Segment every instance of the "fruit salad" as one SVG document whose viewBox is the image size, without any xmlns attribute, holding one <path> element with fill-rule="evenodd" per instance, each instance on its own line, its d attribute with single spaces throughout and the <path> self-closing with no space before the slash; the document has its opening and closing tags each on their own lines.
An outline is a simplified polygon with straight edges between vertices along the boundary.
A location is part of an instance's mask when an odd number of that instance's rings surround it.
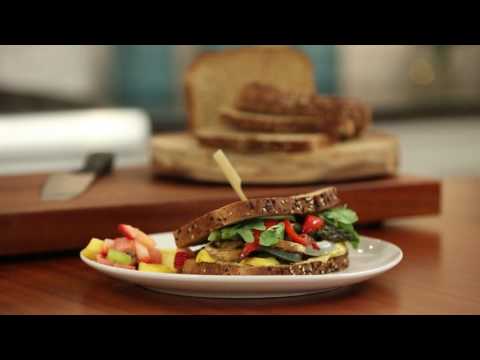
<svg viewBox="0 0 480 360">
<path fill-rule="evenodd" d="M 149 272 L 174 273 L 183 267 L 184 262 L 195 255 L 188 249 L 158 249 L 153 239 L 140 230 L 130 225 L 120 224 L 118 230 L 122 236 L 114 239 L 108 239 L 102 240 L 95 238 L 91 239 L 86 248 L 81 251 L 82 255 L 89 259 L 105 265 L 121 268 Z"/>
</svg>

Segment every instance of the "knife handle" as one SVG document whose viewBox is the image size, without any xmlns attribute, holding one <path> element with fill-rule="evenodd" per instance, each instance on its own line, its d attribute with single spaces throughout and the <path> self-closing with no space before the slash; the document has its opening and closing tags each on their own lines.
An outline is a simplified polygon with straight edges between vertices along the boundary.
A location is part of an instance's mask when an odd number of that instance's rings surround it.
<svg viewBox="0 0 480 360">
<path fill-rule="evenodd" d="M 112 172 L 114 155 L 111 153 L 92 153 L 87 156 L 86 161 L 84 167 L 79 171 L 84 172 L 91 172 L 95 173 L 98 177 L 110 174 Z"/>
</svg>

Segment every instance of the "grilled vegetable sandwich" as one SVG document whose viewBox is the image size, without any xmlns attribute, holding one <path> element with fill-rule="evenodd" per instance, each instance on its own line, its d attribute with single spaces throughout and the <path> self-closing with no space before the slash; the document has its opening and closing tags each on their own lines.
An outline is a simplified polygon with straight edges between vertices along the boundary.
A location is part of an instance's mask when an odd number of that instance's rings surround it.
<svg viewBox="0 0 480 360">
<path fill-rule="evenodd" d="M 180 248 L 199 246 L 191 258 L 187 259 L 180 271 L 184 273 L 215 275 L 307 275 L 324 274 L 343 270 L 349 266 L 348 249 L 347 242 L 356 248 L 360 239 L 354 228 L 358 218 L 354 211 L 341 204 L 335 188 L 330 187 L 309 194 L 287 197 L 261 198 L 235 202 L 208 213 L 192 221 L 174 232 L 176 244 Z"/>
</svg>

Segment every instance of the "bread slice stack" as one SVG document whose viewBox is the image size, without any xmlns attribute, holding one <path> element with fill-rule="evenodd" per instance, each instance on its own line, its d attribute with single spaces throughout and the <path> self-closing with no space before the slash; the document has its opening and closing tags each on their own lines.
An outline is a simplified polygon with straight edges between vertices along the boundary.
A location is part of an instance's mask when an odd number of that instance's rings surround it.
<svg viewBox="0 0 480 360">
<path fill-rule="evenodd" d="M 155 171 L 161 175 L 175 174 L 192 179 L 225 182 L 221 173 L 211 158 L 211 154 L 219 148 L 224 150 L 237 168 L 245 183 L 278 184 L 290 184 L 351 179 L 395 174 L 397 168 L 398 146 L 393 137 L 367 131 L 373 119 L 371 109 L 361 101 L 317 94 L 315 85 L 314 66 L 304 53 L 286 46 L 260 46 L 232 49 L 200 55 L 187 70 L 185 77 L 185 93 L 188 122 L 188 134 L 160 135 L 153 140 L 153 161 Z"/>
<path fill-rule="evenodd" d="M 371 123 L 371 112 L 369 107 L 357 101 L 318 95 L 315 90 L 314 75 L 314 67 L 308 58 L 302 53 L 287 47 L 258 47 L 235 50 L 231 50 L 218 54 L 208 54 L 198 58 L 188 71 L 186 78 L 186 95 L 190 126 L 195 132 L 197 138 L 203 145 L 220 147 L 240 151 L 310 151 L 316 148 L 330 145 L 333 141 L 348 139 L 359 135 Z"/>
</svg>

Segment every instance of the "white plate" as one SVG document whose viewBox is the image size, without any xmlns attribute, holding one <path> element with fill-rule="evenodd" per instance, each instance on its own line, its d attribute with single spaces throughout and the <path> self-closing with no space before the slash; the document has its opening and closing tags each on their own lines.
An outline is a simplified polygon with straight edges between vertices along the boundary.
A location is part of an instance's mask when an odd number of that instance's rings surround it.
<svg viewBox="0 0 480 360">
<path fill-rule="evenodd" d="M 187 296 L 222 298 L 262 298 L 295 296 L 328 291 L 365 281 L 386 272 L 398 264 L 403 256 L 401 249 L 395 245 L 381 240 L 365 237 L 361 237 L 360 247 L 356 250 L 350 248 L 350 266 L 345 270 L 335 273 L 320 275 L 250 276 L 199 275 L 150 273 L 112 267 L 95 262 L 81 256 L 82 260 L 91 267 L 114 278 L 130 282 L 155 291 Z M 160 248 L 174 248 L 175 244 L 171 233 L 152 235 Z"/>
</svg>

